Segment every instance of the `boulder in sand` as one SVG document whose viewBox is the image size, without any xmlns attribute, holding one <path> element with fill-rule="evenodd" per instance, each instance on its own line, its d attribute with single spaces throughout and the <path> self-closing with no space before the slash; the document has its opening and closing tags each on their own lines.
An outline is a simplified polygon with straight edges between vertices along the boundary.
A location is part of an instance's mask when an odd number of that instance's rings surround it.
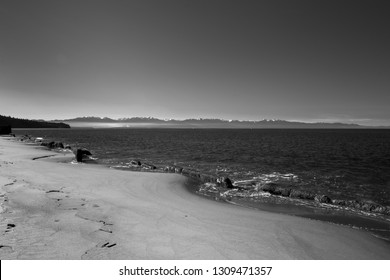
<svg viewBox="0 0 390 280">
<path fill-rule="evenodd" d="M 76 158 L 77 162 L 82 162 L 84 157 L 87 156 L 93 155 L 91 153 L 91 152 L 85 149 L 81 148 L 82 149 L 77 149 L 76 152 Z"/>
<path fill-rule="evenodd" d="M 224 187 L 229 188 L 235 188 L 235 187 L 232 182 L 228 177 L 222 177 L 217 179 L 217 184 L 218 184 Z"/>
</svg>

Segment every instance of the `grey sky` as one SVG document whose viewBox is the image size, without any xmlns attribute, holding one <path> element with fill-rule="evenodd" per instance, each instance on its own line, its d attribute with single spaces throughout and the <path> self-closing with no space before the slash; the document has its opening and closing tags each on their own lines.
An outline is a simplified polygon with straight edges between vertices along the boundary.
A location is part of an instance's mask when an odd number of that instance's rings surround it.
<svg viewBox="0 0 390 280">
<path fill-rule="evenodd" d="M 129 1 L 31 1 L 3 0 L 0 5 L 0 113 L 19 117 L 52 119 L 91 115 L 114 117 L 150 116 L 165 118 L 215 117 L 229 119 L 253 119 L 274 118 L 309 121 L 341 121 L 368 124 L 390 124 L 390 38 L 388 30 L 390 19 L 385 5 L 388 1 L 318 1 L 314 0 L 302 1 L 248 1 L 204 0 L 153 1 L 147 0 Z"/>
</svg>

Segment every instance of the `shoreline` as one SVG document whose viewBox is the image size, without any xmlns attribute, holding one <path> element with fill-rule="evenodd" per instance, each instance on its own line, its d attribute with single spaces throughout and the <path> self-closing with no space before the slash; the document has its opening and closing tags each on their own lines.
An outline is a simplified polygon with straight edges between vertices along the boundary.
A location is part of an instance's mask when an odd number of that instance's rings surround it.
<svg viewBox="0 0 390 280">
<path fill-rule="evenodd" d="M 0 214 L 3 239 L 0 250 L 0 259 L 390 259 L 389 244 L 361 231 L 319 221 L 240 207 L 224 203 L 216 203 L 191 193 L 186 188 L 187 179 L 177 174 L 121 171 L 97 165 L 54 163 L 60 156 L 55 156 L 32 161 L 33 157 L 47 156 L 54 153 L 26 145 L 9 141 L 0 137 L 0 180 L 2 213 Z"/>
</svg>

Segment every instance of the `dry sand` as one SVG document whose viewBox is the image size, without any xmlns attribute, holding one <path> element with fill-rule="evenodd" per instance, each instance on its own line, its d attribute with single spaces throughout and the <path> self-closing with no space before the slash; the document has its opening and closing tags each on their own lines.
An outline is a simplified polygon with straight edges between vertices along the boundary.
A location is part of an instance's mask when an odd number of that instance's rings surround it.
<svg viewBox="0 0 390 280">
<path fill-rule="evenodd" d="M 208 200 L 191 193 L 185 187 L 186 177 L 174 174 L 143 173 L 113 170 L 98 165 L 58 163 L 62 159 L 73 155 L 58 154 L 29 145 L 13 142 L 10 138 L 0 137 L 0 259 L 390 259 L 390 246 L 367 233 L 350 228 L 302 218 L 260 211 Z M 31 159 L 46 156 L 50 157 L 33 160 Z"/>
</svg>

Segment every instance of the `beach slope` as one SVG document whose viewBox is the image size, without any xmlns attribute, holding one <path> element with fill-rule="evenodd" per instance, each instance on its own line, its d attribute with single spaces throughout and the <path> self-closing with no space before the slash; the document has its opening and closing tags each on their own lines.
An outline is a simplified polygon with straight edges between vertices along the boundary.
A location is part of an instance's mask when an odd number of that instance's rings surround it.
<svg viewBox="0 0 390 280">
<path fill-rule="evenodd" d="M 96 165 L 60 163 L 73 155 L 57 153 L 33 146 L 15 142 L 6 137 L 1 137 L 0 145 L 0 259 L 390 259 L 390 249 L 389 244 L 361 231 L 350 228 L 302 218 L 260 211 L 208 200 L 191 193 L 185 188 L 186 178 L 179 175 L 114 170 Z"/>
</svg>

